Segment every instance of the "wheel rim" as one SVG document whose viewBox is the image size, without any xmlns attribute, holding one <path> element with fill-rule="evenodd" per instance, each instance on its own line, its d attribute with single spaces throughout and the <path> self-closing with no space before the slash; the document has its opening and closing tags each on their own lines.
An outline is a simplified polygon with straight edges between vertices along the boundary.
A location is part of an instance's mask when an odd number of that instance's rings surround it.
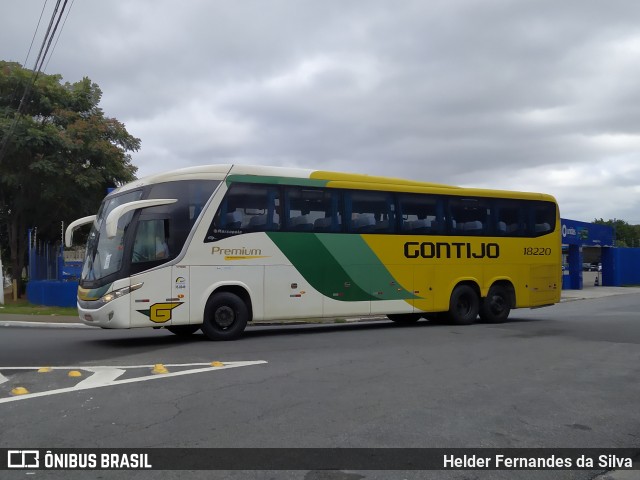
<svg viewBox="0 0 640 480">
<path fill-rule="evenodd" d="M 457 303 L 457 307 L 456 309 L 458 313 L 461 317 L 465 317 L 470 313 L 471 309 L 471 303 L 470 299 L 466 296 L 461 296 L 463 297 L 460 297 Z"/>
<path fill-rule="evenodd" d="M 235 320 L 235 313 L 233 309 L 228 306 L 222 306 L 215 311 L 214 317 L 214 321 L 219 327 L 223 328 L 227 328 L 233 324 Z"/>
<path fill-rule="evenodd" d="M 498 295 L 494 295 L 491 299 L 490 307 L 490 311 L 495 315 L 501 315 L 505 310 L 505 301 L 503 297 Z"/>
</svg>

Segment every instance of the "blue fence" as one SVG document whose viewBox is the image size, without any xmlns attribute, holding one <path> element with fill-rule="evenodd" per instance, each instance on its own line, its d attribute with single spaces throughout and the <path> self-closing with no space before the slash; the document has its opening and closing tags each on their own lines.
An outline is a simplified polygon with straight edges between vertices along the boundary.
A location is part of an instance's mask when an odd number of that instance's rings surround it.
<svg viewBox="0 0 640 480">
<path fill-rule="evenodd" d="M 610 249 L 603 249 L 603 257 L 602 255 L 603 265 L 603 285 L 608 286 L 621 286 L 640 285 L 640 248 L 614 248 Z M 610 268 L 604 268 L 604 267 L 610 264 Z"/>
<path fill-rule="evenodd" d="M 27 284 L 27 298 L 30 303 L 40 305 L 70 307 L 74 307 L 76 303 L 77 288 L 82 268 L 82 261 L 78 259 L 65 259 L 65 254 L 62 245 L 58 243 L 39 242 L 33 239 L 30 230 L 29 235 L 29 280 Z"/>
<path fill-rule="evenodd" d="M 41 280 L 37 281 L 29 281 L 27 285 L 27 298 L 30 303 L 37 305 L 68 307 L 72 307 L 76 306 L 77 287 L 78 282 L 69 282 Z"/>
</svg>

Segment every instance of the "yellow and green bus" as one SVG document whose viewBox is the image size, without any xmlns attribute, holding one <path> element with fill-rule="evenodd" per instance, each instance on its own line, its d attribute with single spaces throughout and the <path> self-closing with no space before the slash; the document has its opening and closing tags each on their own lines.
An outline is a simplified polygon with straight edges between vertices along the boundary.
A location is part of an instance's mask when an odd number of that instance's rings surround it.
<svg viewBox="0 0 640 480">
<path fill-rule="evenodd" d="M 561 300 L 561 245 L 559 211 L 554 197 L 543 194 L 466 188 L 394 178 L 290 168 L 237 165 L 212 165 L 181 169 L 135 181 L 108 193 L 96 215 L 77 220 L 67 228 L 66 243 L 70 246 L 74 229 L 92 223 L 78 293 L 79 316 L 85 324 L 106 328 L 163 327 L 178 335 L 188 335 L 200 330 L 210 339 L 227 340 L 239 338 L 248 323 L 279 319 L 384 315 L 397 323 L 411 323 L 423 318 L 460 324 L 506 321 L 512 308 L 549 306 Z"/>
</svg>

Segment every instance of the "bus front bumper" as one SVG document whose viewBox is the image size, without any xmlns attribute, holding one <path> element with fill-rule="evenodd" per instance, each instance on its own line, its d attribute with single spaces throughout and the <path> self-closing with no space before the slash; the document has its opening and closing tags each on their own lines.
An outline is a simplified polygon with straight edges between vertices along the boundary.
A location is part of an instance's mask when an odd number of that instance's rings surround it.
<svg viewBox="0 0 640 480">
<path fill-rule="evenodd" d="M 126 329 L 131 328 L 129 306 L 129 302 L 122 302 L 116 300 L 103 305 L 98 308 L 87 308 L 78 302 L 78 311 L 80 320 L 85 324 L 91 326 L 114 329 L 122 328 Z"/>
</svg>

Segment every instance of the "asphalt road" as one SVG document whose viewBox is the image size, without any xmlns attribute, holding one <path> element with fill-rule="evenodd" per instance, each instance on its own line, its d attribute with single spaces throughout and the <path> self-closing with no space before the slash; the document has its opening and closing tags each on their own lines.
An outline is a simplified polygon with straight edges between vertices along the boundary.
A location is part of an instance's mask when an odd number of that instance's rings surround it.
<svg viewBox="0 0 640 480">
<path fill-rule="evenodd" d="M 245 337 L 237 342 L 210 342 L 198 335 L 186 340 L 155 330 L 113 331 L 85 329 L 0 328 L 0 373 L 7 380 L 0 385 L 0 448 L 123 447 L 541 447 L 640 447 L 640 345 L 640 299 L 636 294 L 563 303 L 546 309 L 514 311 L 509 324 L 460 327 L 422 323 L 404 328 L 385 322 L 295 327 L 262 327 L 249 329 Z M 526 472 L 482 471 L 433 472 L 313 471 L 275 472 L 176 472 L 163 473 L 162 478 L 280 478 L 340 480 L 365 478 L 476 479 L 592 479 L 602 471 Z M 28 478 L 156 478 L 159 472 L 36 472 Z M 114 384 L 74 390 L 75 386 L 96 374 L 109 376 L 115 367 L 123 371 Z M 13 397 L 9 391 L 19 385 L 42 397 Z M 170 374 L 152 375 L 151 365 L 165 364 Z M 24 367 L 61 366 L 46 374 Z M 69 370 L 77 368 L 83 377 L 68 378 Z M 226 368 L 210 367 L 212 361 L 222 361 Z M 0 472 L 14 474 L 13 478 L 25 478 L 25 472 Z"/>
</svg>

